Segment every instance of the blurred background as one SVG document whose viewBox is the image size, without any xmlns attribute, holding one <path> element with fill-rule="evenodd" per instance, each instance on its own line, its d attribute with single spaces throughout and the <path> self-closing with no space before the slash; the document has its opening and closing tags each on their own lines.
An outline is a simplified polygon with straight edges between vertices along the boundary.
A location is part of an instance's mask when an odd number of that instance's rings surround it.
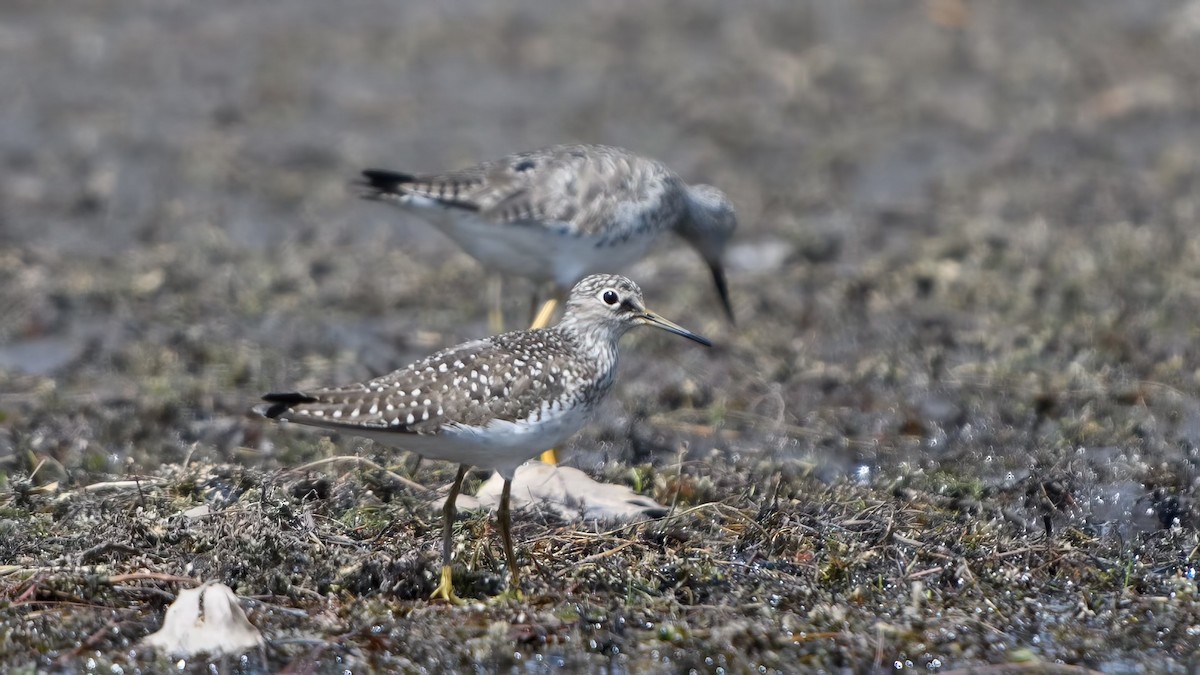
<svg viewBox="0 0 1200 675">
<path fill-rule="evenodd" d="M 1093 1 L 1088 3 L 912 1 L 491 2 L 82 0 L 70 3 L 7 0 L 0 11 L 0 448 L 6 473 L 48 463 L 45 476 L 85 482 L 189 459 L 284 466 L 332 451 L 313 435 L 283 434 L 244 415 L 264 391 L 362 378 L 486 331 L 485 272 L 432 227 L 397 211 L 359 200 L 349 185 L 362 167 L 441 171 L 513 151 L 566 142 L 617 144 L 665 161 L 688 180 L 718 184 L 738 206 L 741 224 L 729 264 L 738 325 L 725 323 L 700 260 L 672 241 L 627 273 L 641 283 L 653 308 L 719 343 L 713 352 L 685 349 L 664 336 L 630 335 L 623 375 L 605 413 L 575 443 L 579 465 L 677 461 L 681 447 L 715 473 L 745 457 L 802 464 L 824 480 L 887 486 L 919 476 L 995 490 L 1023 509 L 1028 491 L 1048 476 L 1064 482 L 1082 510 L 1065 515 L 1141 531 L 1192 519 L 1195 452 L 1200 443 L 1195 308 L 1200 296 L 1200 182 L 1200 4 L 1192 0 Z M 508 299 L 510 322 L 523 323 L 530 286 L 517 280 Z"/>
</svg>

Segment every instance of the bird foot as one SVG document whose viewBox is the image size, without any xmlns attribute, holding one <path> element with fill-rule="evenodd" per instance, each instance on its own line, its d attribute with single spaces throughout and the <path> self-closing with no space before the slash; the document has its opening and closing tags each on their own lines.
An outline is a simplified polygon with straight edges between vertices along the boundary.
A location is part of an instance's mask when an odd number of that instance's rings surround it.
<svg viewBox="0 0 1200 675">
<path fill-rule="evenodd" d="M 467 603 L 454 593 L 451 568 L 448 564 L 441 568 L 440 580 L 438 585 L 430 596 L 431 599 L 440 599 L 454 605 L 464 605 Z"/>
</svg>

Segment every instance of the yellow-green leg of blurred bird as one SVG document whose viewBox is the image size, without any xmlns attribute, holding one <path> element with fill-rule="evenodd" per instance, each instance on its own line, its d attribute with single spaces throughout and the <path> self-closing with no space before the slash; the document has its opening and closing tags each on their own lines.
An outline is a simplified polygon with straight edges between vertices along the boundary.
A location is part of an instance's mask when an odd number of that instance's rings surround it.
<svg viewBox="0 0 1200 675">
<path fill-rule="evenodd" d="M 531 324 L 530 329 L 535 329 L 544 328 L 549 325 L 558 304 L 557 296 L 553 296 L 544 303 Z M 542 462 L 553 466 L 558 464 L 558 460 L 556 452 L 553 448 L 544 452 L 539 456 Z"/>
<path fill-rule="evenodd" d="M 492 275 L 488 281 L 488 289 L 490 298 L 489 319 L 489 325 L 490 329 L 493 334 L 499 334 L 504 332 L 503 306 L 503 279 L 498 275 Z"/>
<path fill-rule="evenodd" d="M 510 599 L 523 600 L 523 594 L 520 587 L 519 569 L 516 560 L 511 533 L 511 519 L 509 506 L 511 487 L 511 479 L 504 480 L 499 506 L 497 510 L 497 520 L 501 535 L 510 576 L 508 589 L 498 599 Z"/>
<path fill-rule="evenodd" d="M 455 595 L 453 587 L 451 567 L 452 549 L 452 525 L 456 515 L 456 501 L 469 466 L 464 464 L 459 466 L 456 477 L 443 508 L 444 527 L 443 532 L 443 548 L 442 565 L 439 583 L 431 595 L 431 599 L 442 599 L 453 604 L 464 604 L 466 603 Z"/>
<path fill-rule="evenodd" d="M 557 298 L 551 296 L 543 305 L 536 315 L 529 329 L 538 329 L 548 327 L 558 304 Z"/>
</svg>

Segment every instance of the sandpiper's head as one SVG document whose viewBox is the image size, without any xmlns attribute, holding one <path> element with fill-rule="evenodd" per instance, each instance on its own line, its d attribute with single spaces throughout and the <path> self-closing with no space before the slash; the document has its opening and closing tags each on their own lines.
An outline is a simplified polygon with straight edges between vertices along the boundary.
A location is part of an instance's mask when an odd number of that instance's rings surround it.
<svg viewBox="0 0 1200 675">
<path fill-rule="evenodd" d="M 732 203 L 722 191 L 713 186 L 700 184 L 688 187 L 688 217 L 681 220 L 677 226 L 677 232 L 699 252 L 711 270 L 716 287 L 725 310 L 731 321 L 734 317 L 726 283 L 723 260 L 725 251 L 737 225 L 736 214 Z"/>
<path fill-rule="evenodd" d="M 591 332 L 597 330 L 606 331 L 618 337 L 631 328 L 638 325 L 650 325 L 687 338 L 707 346 L 712 346 L 710 341 L 679 326 L 646 309 L 641 290 L 636 283 L 622 276 L 616 275 L 598 274 L 585 277 L 573 287 L 566 303 L 566 310 L 561 325 L 572 325 Z"/>
</svg>

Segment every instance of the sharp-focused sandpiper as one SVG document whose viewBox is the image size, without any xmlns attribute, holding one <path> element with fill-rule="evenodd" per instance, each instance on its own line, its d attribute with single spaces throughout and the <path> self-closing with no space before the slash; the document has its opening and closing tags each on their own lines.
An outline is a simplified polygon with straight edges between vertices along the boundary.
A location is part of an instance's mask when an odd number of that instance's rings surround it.
<svg viewBox="0 0 1200 675">
<path fill-rule="evenodd" d="M 645 309 L 640 288 L 626 277 L 596 274 L 583 279 L 570 292 L 563 318 L 554 327 L 511 332 L 454 346 L 389 374 L 363 383 L 297 392 L 268 394 L 262 398 L 272 404 L 264 413 L 268 417 L 338 430 L 434 458 L 461 464 L 443 509 L 444 520 L 441 580 L 432 596 L 454 601 L 450 563 L 452 526 L 456 512 L 455 501 L 469 465 L 495 469 L 505 479 L 497 514 L 510 576 L 510 589 L 519 594 L 519 573 L 511 541 L 509 505 L 512 478 L 519 464 L 562 442 L 577 432 L 614 384 L 618 359 L 618 339 L 636 325 L 652 325 L 711 347 L 711 342 Z"/>
<path fill-rule="evenodd" d="M 598 145 L 563 145 L 511 155 L 460 170 L 433 174 L 412 174 L 376 169 L 363 170 L 363 197 L 420 210 L 471 255 L 493 271 L 555 283 L 556 295 L 542 307 L 532 328 L 547 326 L 557 302 L 573 284 L 588 274 L 619 270 L 645 256 L 653 242 L 662 234 L 672 230 L 694 247 L 708 264 L 726 313 L 733 318 L 724 272 L 723 254 L 737 224 L 733 205 L 723 192 L 709 185 L 688 185 L 663 163 L 618 148 Z M 499 321 L 497 304 L 493 308 L 493 330 Z"/>
</svg>

